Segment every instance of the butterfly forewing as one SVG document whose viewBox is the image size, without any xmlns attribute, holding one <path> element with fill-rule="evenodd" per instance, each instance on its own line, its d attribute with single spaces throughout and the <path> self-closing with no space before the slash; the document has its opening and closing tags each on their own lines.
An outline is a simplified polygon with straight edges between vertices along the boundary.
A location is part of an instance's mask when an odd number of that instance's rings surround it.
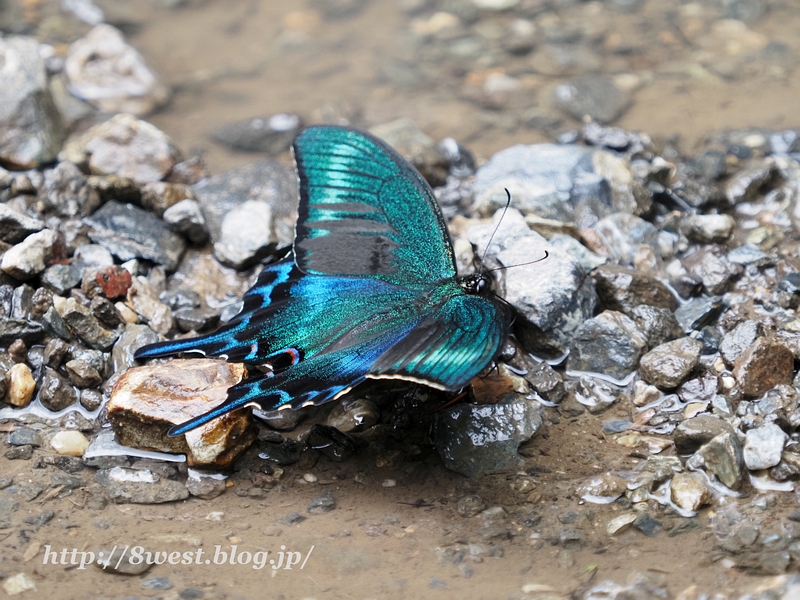
<svg viewBox="0 0 800 600">
<path fill-rule="evenodd" d="M 345 275 L 376 278 L 412 289 L 420 289 L 439 281 L 456 277 L 452 248 L 443 218 L 430 188 L 421 176 L 383 142 L 356 131 L 338 127 L 319 126 L 305 129 L 296 138 L 293 146 L 300 180 L 300 204 L 294 247 L 298 266 L 306 273 L 321 275 Z"/>
</svg>

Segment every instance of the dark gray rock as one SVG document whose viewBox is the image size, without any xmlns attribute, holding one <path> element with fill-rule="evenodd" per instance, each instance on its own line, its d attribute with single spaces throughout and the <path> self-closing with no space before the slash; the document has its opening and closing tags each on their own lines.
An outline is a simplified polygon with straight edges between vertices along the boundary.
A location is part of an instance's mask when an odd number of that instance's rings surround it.
<svg viewBox="0 0 800 600">
<path fill-rule="evenodd" d="M 523 377 L 530 385 L 532 389 L 546 400 L 555 403 L 560 403 L 566 397 L 566 389 L 561 374 L 544 361 L 538 363 L 532 360 L 526 361 L 527 367 L 527 372 Z"/>
<path fill-rule="evenodd" d="M 88 184 L 88 179 L 75 164 L 68 161 L 62 161 L 52 169 L 44 171 L 44 183 L 38 194 L 38 199 L 45 212 L 54 213 L 61 217 L 86 217 L 95 211 L 102 203 L 101 196 L 95 188 Z"/>
<path fill-rule="evenodd" d="M 619 398 L 621 391 L 618 387 L 594 378 L 583 376 L 578 381 L 569 385 L 570 399 L 573 399 L 592 414 L 598 414 L 610 408 Z"/>
<path fill-rule="evenodd" d="M 630 268 L 616 265 L 604 265 L 597 268 L 592 274 L 599 299 L 601 308 L 622 312 L 632 317 L 633 310 L 639 305 L 643 304 L 667 309 L 673 312 L 677 307 L 677 301 L 669 290 L 658 279 L 647 273 Z"/>
<path fill-rule="evenodd" d="M 109 201 L 86 221 L 90 226 L 89 236 L 95 243 L 99 244 L 123 261 L 139 258 L 151 260 L 171 271 L 175 270 L 186 248 L 186 243 L 182 237 L 171 231 L 165 223 L 150 213 L 132 205 Z"/>
<path fill-rule="evenodd" d="M 380 419 L 380 411 L 375 403 L 370 400 L 363 398 L 352 398 L 345 399 L 338 403 L 328 415 L 326 423 L 342 432 L 347 433 L 362 431 L 368 429 L 377 423 Z"/>
<path fill-rule="evenodd" d="M 655 519 L 646 512 L 644 512 L 639 514 L 633 522 L 634 527 L 649 537 L 655 536 L 656 535 L 663 530 L 663 526 L 661 522 Z"/>
<path fill-rule="evenodd" d="M 663 343 L 673 340 L 682 336 L 683 332 L 673 312 L 666 308 L 660 308 L 643 304 L 634 308 L 628 315 L 635 321 L 640 331 L 644 333 L 647 339 L 647 349 L 649 350 Z"/>
<path fill-rule="evenodd" d="M 307 512 L 310 514 L 321 514 L 329 512 L 335 509 L 336 505 L 335 501 L 329 492 L 325 492 L 312 499 L 307 508 Z"/>
<path fill-rule="evenodd" d="M 40 276 L 41 284 L 59 295 L 67 295 L 69 290 L 79 286 L 83 277 L 83 273 L 86 265 L 79 260 L 72 259 L 69 264 L 55 264 L 47 268 Z"/>
<path fill-rule="evenodd" d="M 467 518 L 475 516 L 482 512 L 486 509 L 486 504 L 480 496 L 474 495 L 463 496 L 458 502 L 457 507 L 458 514 Z"/>
<path fill-rule="evenodd" d="M 610 256 L 624 265 L 633 265 L 640 245 L 650 246 L 657 257 L 662 253 L 659 244 L 659 233 L 653 224 L 629 213 L 621 212 L 605 217 L 591 227 L 599 236 L 609 252 Z"/>
<path fill-rule="evenodd" d="M 604 311 L 600 315 L 586 321 L 575 331 L 567 363 L 568 370 L 600 373 L 622 380 L 635 369 L 646 346 L 646 339 L 633 320 L 621 313 L 614 311 Z"/>
<path fill-rule="evenodd" d="M 743 458 L 741 445 L 735 433 L 727 431 L 718 435 L 698 449 L 696 453 L 687 462 L 687 466 L 693 469 L 702 468 L 711 474 L 715 475 L 720 482 L 732 489 L 736 490 L 741 487 L 743 476 Z"/>
<path fill-rule="evenodd" d="M 27 445 L 14 447 L 4 453 L 4 457 L 10 460 L 31 460 L 33 456 L 33 446 Z"/>
<path fill-rule="evenodd" d="M 295 171 L 274 161 L 262 161 L 242 167 L 228 170 L 218 175 L 205 179 L 193 186 L 193 191 L 202 211 L 212 242 L 216 244 L 221 239 L 223 222 L 225 218 L 232 210 L 248 201 L 264 202 L 271 208 L 273 229 L 269 232 L 274 242 L 284 245 L 292 243 L 296 216 L 296 205 L 298 193 Z"/>
<path fill-rule="evenodd" d="M 90 364 L 86 360 L 74 359 L 66 363 L 65 368 L 73 384 L 80 388 L 97 387 L 104 381 L 99 372 Z"/>
<path fill-rule="evenodd" d="M 113 346 L 111 355 L 113 372 L 117 373 L 133 366 L 136 364 L 133 356 L 136 350 L 145 345 L 158 342 L 158 335 L 145 325 L 131 324 L 127 324 L 124 331 Z"/>
<path fill-rule="evenodd" d="M 734 278 L 741 274 L 741 266 L 735 264 L 728 261 L 723 250 L 715 246 L 706 246 L 681 260 L 688 272 L 701 281 L 705 292 L 712 295 L 723 294 L 727 289 Z"/>
<path fill-rule="evenodd" d="M 97 410 L 102 404 L 103 398 L 101 392 L 95 389 L 83 389 L 80 393 L 80 403 L 86 410 L 93 411 Z"/>
<path fill-rule="evenodd" d="M 41 446 L 41 436 L 38 430 L 26 428 L 20 428 L 10 433 L 8 437 L 8 443 L 13 446 L 18 446 L 29 445 L 37 447 Z"/>
<path fill-rule="evenodd" d="M 542 419 L 536 404 L 524 399 L 515 399 L 509 402 L 481 406 L 465 404 L 455 405 L 437 413 L 434 430 L 434 443 L 447 468 L 471 477 L 496 470 L 517 468 L 521 462 L 516 451 L 519 444 L 531 438 L 542 424 Z"/>
<path fill-rule="evenodd" d="M 299 116 L 290 114 L 277 114 L 270 117 L 259 117 L 228 123 L 219 127 L 212 132 L 210 137 L 214 141 L 233 150 L 245 152 L 273 154 L 279 154 L 288 150 L 295 135 L 303 125 Z"/>
<path fill-rule="evenodd" d="M 119 336 L 119 332 L 105 328 L 91 313 L 89 309 L 70 298 L 67 302 L 61 317 L 71 332 L 92 348 L 105 351 L 110 350 Z"/>
<path fill-rule="evenodd" d="M 186 332 L 194 331 L 199 332 L 205 331 L 212 328 L 218 324 L 219 320 L 219 311 L 211 308 L 191 308 L 174 312 L 173 315 L 175 321 L 181 331 Z"/>
<path fill-rule="evenodd" d="M 44 406 L 53 411 L 59 411 L 74 405 L 77 401 L 78 395 L 76 391 L 71 384 L 54 370 L 49 367 L 45 367 L 39 393 L 39 398 Z"/>
<path fill-rule="evenodd" d="M 586 116 L 603 123 L 610 123 L 616 120 L 628 109 L 632 102 L 631 93 L 617 85 L 612 77 L 601 75 L 585 75 L 558 86 L 555 90 L 555 100 L 558 107 L 568 115 L 578 120 L 582 120 Z"/>
<path fill-rule="evenodd" d="M 3 91 L 0 98 L 0 163 L 16 168 L 31 168 L 53 161 L 56 157 L 65 138 L 65 133 L 60 116 L 48 88 L 45 64 L 37 39 L 19 36 L 0 39 L 0 61 L 4 66 L 0 74 L 0 87 Z"/>
<path fill-rule="evenodd" d="M 17 339 L 21 339 L 27 343 L 31 343 L 41 340 L 45 333 L 44 326 L 39 323 L 25 319 L 12 319 L 4 317 L 0 319 L 0 343 L 7 344 L 12 342 Z"/>
</svg>

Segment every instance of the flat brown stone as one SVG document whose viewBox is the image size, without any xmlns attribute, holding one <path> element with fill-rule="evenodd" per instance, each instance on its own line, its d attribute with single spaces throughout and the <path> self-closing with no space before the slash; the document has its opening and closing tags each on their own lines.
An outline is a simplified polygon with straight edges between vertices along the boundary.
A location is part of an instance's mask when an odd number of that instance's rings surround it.
<svg viewBox="0 0 800 600">
<path fill-rule="evenodd" d="M 740 357 L 734 362 L 733 375 L 742 393 L 751 397 L 758 397 L 779 384 L 790 384 L 792 380 L 794 367 L 794 356 L 788 347 L 771 338 L 761 337 L 748 347 Z"/>
<path fill-rule="evenodd" d="M 171 427 L 207 412 L 224 402 L 227 396 L 227 389 L 242 380 L 246 373 L 245 365 L 210 359 L 178 359 L 166 363 L 132 368 L 123 374 L 114 386 L 106 412 L 120 444 L 137 448 L 166 452 L 185 453 L 190 466 L 226 467 L 254 441 L 257 433 L 249 410 L 240 409 L 221 416 L 180 436 L 169 437 L 166 433 Z"/>
</svg>

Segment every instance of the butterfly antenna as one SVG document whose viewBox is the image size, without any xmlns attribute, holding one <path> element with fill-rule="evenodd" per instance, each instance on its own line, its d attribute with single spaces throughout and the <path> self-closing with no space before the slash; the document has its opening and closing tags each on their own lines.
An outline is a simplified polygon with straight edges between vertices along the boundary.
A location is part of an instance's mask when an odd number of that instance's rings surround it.
<svg viewBox="0 0 800 600">
<path fill-rule="evenodd" d="M 544 252 L 544 256 L 540 258 L 533 261 L 526 262 L 513 265 L 503 266 L 491 269 L 486 272 L 492 272 L 500 270 L 506 269 L 528 265 L 537 263 L 548 258 L 550 253 L 546 250 Z"/>
<path fill-rule="evenodd" d="M 510 205 L 511 201 L 511 195 L 508 189 L 504 188 L 507 195 L 507 201 L 497 225 L 490 238 L 484 251 L 483 255 L 481 259 L 481 274 L 483 274 L 483 265 L 485 264 L 485 260 L 488 253 L 488 250 L 495 236 Z"/>
</svg>

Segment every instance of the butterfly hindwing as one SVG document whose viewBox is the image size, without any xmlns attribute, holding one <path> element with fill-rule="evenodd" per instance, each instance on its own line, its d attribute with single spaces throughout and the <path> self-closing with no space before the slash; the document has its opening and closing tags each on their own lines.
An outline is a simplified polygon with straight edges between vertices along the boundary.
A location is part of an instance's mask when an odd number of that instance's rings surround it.
<svg viewBox="0 0 800 600">
<path fill-rule="evenodd" d="M 453 278 L 456 274 L 452 248 L 441 212 L 430 188 L 418 172 L 385 143 L 364 133 L 340 127 L 317 126 L 305 129 L 296 137 L 293 147 L 300 180 L 300 204 L 294 247 L 298 266 L 307 273 L 322 275 L 344 275 L 375 278 L 413 289 L 427 288 L 432 282 Z"/>
<path fill-rule="evenodd" d="M 431 309 L 409 333 L 395 344 L 372 365 L 367 376 L 371 378 L 397 378 L 420 382 L 448 390 L 456 390 L 464 386 L 493 359 L 508 333 L 510 318 L 506 306 L 479 296 L 467 295 L 460 290 L 436 308 Z"/>
</svg>

